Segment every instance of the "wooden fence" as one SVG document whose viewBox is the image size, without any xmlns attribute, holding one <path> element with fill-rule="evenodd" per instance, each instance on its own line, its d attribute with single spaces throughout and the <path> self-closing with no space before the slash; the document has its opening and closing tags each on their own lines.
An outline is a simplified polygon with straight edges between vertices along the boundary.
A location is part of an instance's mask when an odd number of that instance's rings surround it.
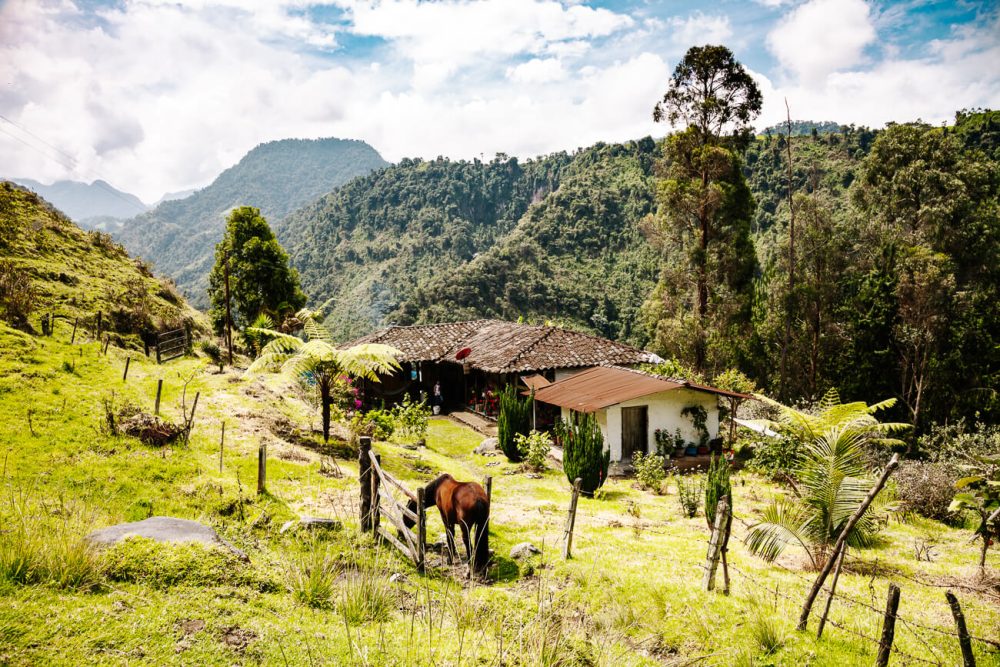
<svg viewBox="0 0 1000 667">
<path fill-rule="evenodd" d="M 361 491 L 361 532 L 370 531 L 395 547 L 413 561 L 418 571 L 423 572 L 425 567 L 426 541 L 426 521 L 424 489 L 411 490 L 382 469 L 379 456 L 371 449 L 371 438 L 364 437 L 360 438 L 359 471 Z M 380 524 L 383 516 L 397 529 L 397 536 Z M 404 517 L 414 524 L 413 528 L 406 527 Z M 416 504 L 416 511 L 409 509 L 409 500 Z M 399 499 L 391 489 L 401 494 L 403 499 Z"/>
<path fill-rule="evenodd" d="M 156 338 L 156 353 L 157 363 L 161 363 L 183 356 L 187 351 L 189 344 L 188 335 L 186 329 L 178 329 L 158 334 Z"/>
</svg>

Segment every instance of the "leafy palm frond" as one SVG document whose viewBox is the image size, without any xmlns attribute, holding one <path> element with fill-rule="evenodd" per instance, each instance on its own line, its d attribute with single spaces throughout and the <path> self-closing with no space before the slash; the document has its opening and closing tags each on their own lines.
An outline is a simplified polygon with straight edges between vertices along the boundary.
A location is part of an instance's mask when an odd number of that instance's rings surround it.
<svg viewBox="0 0 1000 667">
<path fill-rule="evenodd" d="M 789 544 L 797 543 L 803 547 L 811 559 L 813 558 L 810 548 L 811 540 L 809 536 L 808 517 L 801 506 L 797 503 L 785 500 L 777 500 L 764 511 L 761 522 L 751 527 L 745 541 L 750 552 L 772 563 Z"/>
</svg>

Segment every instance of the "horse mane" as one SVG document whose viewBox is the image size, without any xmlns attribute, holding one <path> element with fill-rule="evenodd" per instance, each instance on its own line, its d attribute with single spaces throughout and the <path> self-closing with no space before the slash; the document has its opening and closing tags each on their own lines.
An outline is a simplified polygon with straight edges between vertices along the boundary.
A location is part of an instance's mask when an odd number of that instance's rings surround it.
<svg viewBox="0 0 1000 667">
<path fill-rule="evenodd" d="M 436 492 L 439 485 L 447 479 L 455 479 L 449 474 L 443 473 L 427 484 L 424 488 L 424 495 L 425 503 L 430 505 L 435 503 Z"/>
</svg>

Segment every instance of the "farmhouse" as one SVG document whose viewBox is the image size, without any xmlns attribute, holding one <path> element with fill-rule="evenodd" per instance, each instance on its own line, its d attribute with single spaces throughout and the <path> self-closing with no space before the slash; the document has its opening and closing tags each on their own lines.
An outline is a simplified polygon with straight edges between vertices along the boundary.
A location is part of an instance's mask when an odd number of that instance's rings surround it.
<svg viewBox="0 0 1000 667">
<path fill-rule="evenodd" d="M 523 380 L 538 385 L 561 380 L 587 368 L 604 365 L 628 366 L 662 361 L 657 355 L 621 343 L 555 326 L 540 326 L 484 319 L 451 323 L 408 326 L 391 326 L 354 341 L 350 345 L 365 343 L 387 344 L 400 350 L 401 372 L 365 386 L 366 402 L 373 403 L 382 400 L 390 402 L 409 392 L 412 396 L 424 391 L 434 403 L 435 385 L 440 389 L 439 404 L 445 409 L 467 408 L 489 416 L 497 414 L 497 391 L 508 384 L 524 386 Z"/>
<path fill-rule="evenodd" d="M 604 366 L 589 369 L 536 389 L 535 400 L 561 408 L 563 419 L 569 419 L 573 412 L 595 414 L 609 448 L 611 461 L 620 468 L 629 466 L 634 453 L 668 453 L 679 462 L 690 456 L 690 463 L 699 464 L 710 448 L 721 449 L 719 434 L 720 413 L 719 398 L 734 402 L 752 397 L 747 395 L 682 380 L 664 378 L 620 366 Z"/>
</svg>

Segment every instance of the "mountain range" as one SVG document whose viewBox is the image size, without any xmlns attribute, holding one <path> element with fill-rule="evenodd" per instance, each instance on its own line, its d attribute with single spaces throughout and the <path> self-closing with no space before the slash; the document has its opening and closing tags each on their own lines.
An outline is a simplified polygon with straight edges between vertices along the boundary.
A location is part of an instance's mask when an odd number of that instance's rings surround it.
<svg viewBox="0 0 1000 667">
<path fill-rule="evenodd" d="M 30 189 L 57 208 L 84 228 L 104 228 L 115 225 L 112 221 L 130 218 L 148 211 L 150 207 L 134 195 L 117 189 L 102 180 L 96 180 L 91 183 L 63 180 L 47 185 L 32 179 L 24 178 L 11 178 L 9 180 Z"/>
<path fill-rule="evenodd" d="M 388 165 L 375 149 L 363 141 L 329 138 L 316 140 L 290 139 L 262 144 L 253 149 L 236 164 L 222 173 L 208 186 L 186 197 L 162 202 L 150 211 L 126 221 L 114 234 L 131 253 L 152 262 L 158 272 L 170 277 L 196 307 L 207 308 L 207 277 L 214 260 L 214 246 L 222 238 L 226 214 L 234 207 L 244 205 L 257 207 L 268 221 L 274 223 L 289 213 L 352 179 Z"/>
</svg>

